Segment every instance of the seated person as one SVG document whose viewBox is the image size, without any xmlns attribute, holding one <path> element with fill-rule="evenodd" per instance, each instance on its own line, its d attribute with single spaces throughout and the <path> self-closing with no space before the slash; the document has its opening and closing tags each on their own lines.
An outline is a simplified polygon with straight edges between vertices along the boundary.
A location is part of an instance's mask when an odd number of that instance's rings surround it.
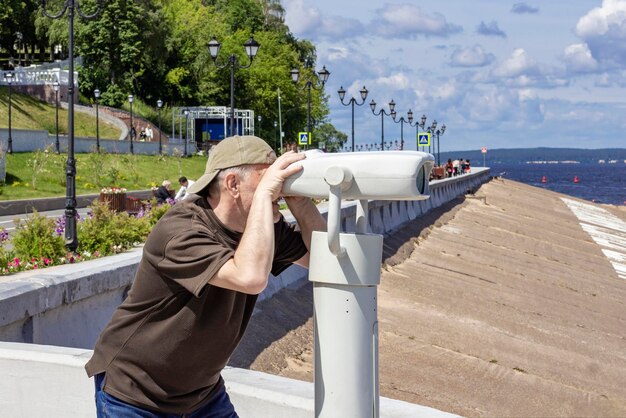
<svg viewBox="0 0 626 418">
<path fill-rule="evenodd" d="M 158 205 L 164 203 L 168 200 L 167 199 L 171 198 L 170 192 L 171 188 L 171 182 L 168 180 L 164 180 L 161 186 L 159 186 L 156 192 L 156 197 Z"/>
<path fill-rule="evenodd" d="M 195 181 L 187 179 L 185 176 L 181 176 L 178 181 L 181 186 L 175 197 L 175 201 L 182 200 L 188 197 L 189 193 L 187 191 L 190 186 L 194 184 L 194 182 Z"/>
</svg>

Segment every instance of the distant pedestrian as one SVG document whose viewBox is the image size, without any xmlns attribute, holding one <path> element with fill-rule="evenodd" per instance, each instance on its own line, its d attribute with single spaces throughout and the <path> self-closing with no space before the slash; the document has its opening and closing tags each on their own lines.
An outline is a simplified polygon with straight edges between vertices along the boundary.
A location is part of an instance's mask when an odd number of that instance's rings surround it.
<svg viewBox="0 0 626 418">
<path fill-rule="evenodd" d="M 470 160 L 466 160 L 465 167 L 464 171 L 467 173 L 469 173 L 471 171 L 470 168 Z"/>
<path fill-rule="evenodd" d="M 459 159 L 455 159 L 453 162 L 453 175 L 455 176 L 459 174 Z"/>
<path fill-rule="evenodd" d="M 134 140 L 136 139 L 136 134 L 137 136 L 136 130 L 134 126 L 132 126 L 130 132 L 131 139 Z"/>
<path fill-rule="evenodd" d="M 459 162 L 460 172 L 460 174 L 464 174 L 465 172 L 466 163 L 465 163 L 464 159 L 461 158 Z"/>
<path fill-rule="evenodd" d="M 445 167 L 446 173 L 446 177 L 452 177 L 454 171 L 453 164 L 452 160 L 449 158 L 447 162 Z"/>
</svg>

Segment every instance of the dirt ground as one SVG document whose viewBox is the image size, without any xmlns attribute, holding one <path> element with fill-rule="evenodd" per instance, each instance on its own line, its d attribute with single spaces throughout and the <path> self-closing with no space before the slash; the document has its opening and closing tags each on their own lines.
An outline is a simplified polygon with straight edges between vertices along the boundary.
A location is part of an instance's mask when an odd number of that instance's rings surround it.
<svg viewBox="0 0 626 418">
<path fill-rule="evenodd" d="M 384 261 L 379 289 L 380 391 L 382 396 L 420 404 L 465 416 L 519 416 L 528 417 L 565 416 L 626 417 L 626 281 L 619 278 L 600 248 L 581 228 L 577 219 L 560 199 L 562 195 L 508 180 L 496 179 L 481 187 L 476 194 L 458 199 L 409 224 L 385 239 Z M 298 289 L 284 290 L 268 301 L 261 303 L 239 348 L 231 360 L 231 365 L 307 381 L 313 381 L 312 286 L 307 284 Z M 624 220 L 626 212 L 622 207 L 603 207 Z"/>
</svg>

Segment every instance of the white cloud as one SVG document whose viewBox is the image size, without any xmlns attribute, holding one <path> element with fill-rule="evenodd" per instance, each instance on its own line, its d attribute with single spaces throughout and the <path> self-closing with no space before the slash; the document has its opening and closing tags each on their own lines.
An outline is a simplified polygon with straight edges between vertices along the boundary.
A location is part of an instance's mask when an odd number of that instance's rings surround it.
<svg viewBox="0 0 626 418">
<path fill-rule="evenodd" d="M 378 17 L 371 22 L 371 31 L 382 36 L 400 38 L 414 38 L 419 35 L 445 37 L 462 31 L 461 27 L 452 23 L 448 23 L 443 15 L 437 13 L 430 15 L 424 12 L 418 7 L 413 4 L 406 3 L 402 4 L 387 4 L 382 8 L 375 11 Z"/>
<path fill-rule="evenodd" d="M 409 88 L 410 82 L 406 75 L 402 73 L 397 73 L 391 75 L 387 77 L 379 77 L 375 82 L 380 85 L 393 89 L 399 90 L 403 90 Z"/>
<path fill-rule="evenodd" d="M 305 5 L 304 0 L 288 0 L 285 5 L 286 12 L 285 21 L 291 31 L 299 37 L 314 39 L 343 39 L 352 37 L 363 32 L 364 28 L 362 23 L 357 20 L 340 16 L 329 16 L 323 15 L 318 8 Z"/>
<path fill-rule="evenodd" d="M 477 29 L 477 33 L 486 36 L 495 36 L 499 37 L 506 38 L 507 36 L 505 32 L 499 28 L 497 21 L 492 21 L 488 23 L 481 21 Z"/>
<path fill-rule="evenodd" d="M 495 60 L 495 56 L 491 53 L 487 53 L 479 44 L 472 47 L 456 48 L 453 52 L 450 59 L 450 65 L 457 67 L 480 67 L 488 65 Z"/>
<path fill-rule="evenodd" d="M 601 64 L 608 67 L 615 66 L 626 66 L 626 0 L 604 0 L 601 7 L 596 7 L 589 12 L 578 21 L 575 31 L 578 36 L 587 43 L 589 49 L 593 57 Z"/>
<path fill-rule="evenodd" d="M 504 62 L 494 69 L 493 74 L 498 77 L 516 77 L 530 73 L 537 74 L 539 70 L 537 62 L 530 58 L 522 47 L 514 50 L 510 58 L 504 61 Z"/>
<path fill-rule="evenodd" d="M 522 3 L 517 3 L 513 5 L 511 11 L 512 13 L 521 14 L 535 14 L 539 12 L 539 9 L 536 7 L 528 5 L 527 3 L 521 2 Z"/>
<path fill-rule="evenodd" d="M 576 73 L 593 72 L 598 68 L 598 63 L 593 57 L 587 45 L 588 44 L 572 44 L 564 49 L 564 61 L 569 71 Z"/>
</svg>

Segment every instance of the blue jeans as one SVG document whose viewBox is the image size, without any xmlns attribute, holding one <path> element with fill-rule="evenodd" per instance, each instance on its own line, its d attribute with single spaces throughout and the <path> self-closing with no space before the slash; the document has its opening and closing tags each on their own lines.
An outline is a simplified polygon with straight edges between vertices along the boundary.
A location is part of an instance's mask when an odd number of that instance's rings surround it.
<svg viewBox="0 0 626 418">
<path fill-rule="evenodd" d="M 141 408 L 124 402 L 102 390 L 105 373 L 94 376 L 95 384 L 95 395 L 97 414 L 97 418 L 238 418 L 234 408 L 224 387 L 220 392 L 215 395 L 209 403 L 187 414 L 180 414 L 160 413 Z"/>
</svg>

